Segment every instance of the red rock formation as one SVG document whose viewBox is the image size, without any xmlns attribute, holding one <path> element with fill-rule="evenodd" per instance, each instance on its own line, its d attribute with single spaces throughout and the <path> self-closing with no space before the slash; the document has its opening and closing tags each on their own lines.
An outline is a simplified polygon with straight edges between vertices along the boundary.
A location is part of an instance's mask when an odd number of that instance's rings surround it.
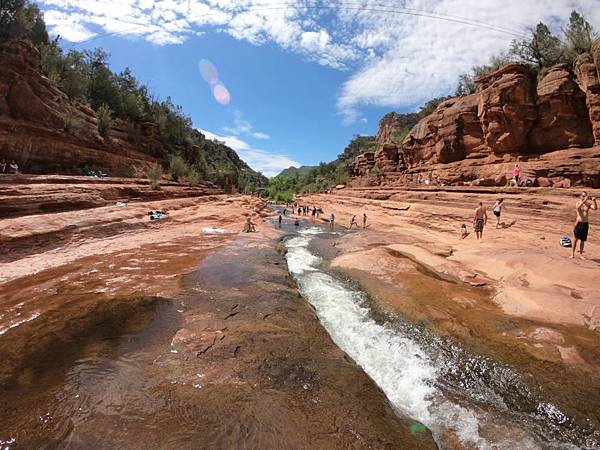
<svg viewBox="0 0 600 450">
<path fill-rule="evenodd" d="M 441 103 L 433 113 L 418 123 L 411 131 L 405 139 L 402 145 L 402 151 L 409 165 L 417 164 L 422 161 L 430 161 L 447 163 L 460 160 L 473 153 L 478 153 L 481 146 L 483 135 L 477 119 L 477 95 L 471 95 L 465 97 L 451 99 Z"/>
<path fill-rule="evenodd" d="M 402 131 L 407 128 L 410 128 L 418 119 L 417 113 L 407 114 L 399 114 L 392 112 L 387 114 L 380 120 L 378 133 L 376 138 L 379 143 L 398 144 L 402 142 L 398 142 L 397 133 Z"/>
<path fill-rule="evenodd" d="M 535 99 L 532 89 L 533 81 L 533 75 L 528 67 L 518 64 L 510 64 L 489 75 L 477 79 L 478 115 L 484 137 L 484 144 L 493 152 L 497 154 L 523 152 L 526 148 L 527 136 L 536 118 Z"/>
<path fill-rule="evenodd" d="M 390 171 L 394 171 L 398 169 L 399 159 L 398 147 L 394 144 L 383 143 L 385 144 L 381 144 L 375 153 L 374 157 L 375 161 L 375 165 L 380 169 L 385 172 Z"/>
<path fill-rule="evenodd" d="M 537 153 L 542 153 L 563 148 L 576 147 L 590 147 L 594 142 L 586 104 L 586 95 L 573 80 L 571 74 L 565 66 L 556 66 L 537 84 L 537 119 L 529 136 L 530 149 Z"/>
<path fill-rule="evenodd" d="M 511 178 L 510 165 L 520 158 L 541 161 L 543 155 L 560 149 L 600 145 L 600 41 L 595 41 L 591 55 L 582 55 L 576 62 L 573 73 L 565 66 L 558 66 L 552 69 L 538 82 L 530 68 L 521 64 L 510 64 L 488 75 L 476 79 L 476 94 L 445 100 L 431 114 L 420 121 L 411 129 L 401 145 L 396 145 L 391 138 L 398 132 L 396 115 L 388 114 L 381 120 L 378 140 L 382 144 L 375 155 L 366 157 L 362 155 L 356 158 L 354 175 L 359 176 L 367 175 L 374 165 L 387 173 L 383 183 L 415 182 L 419 173 L 437 171 L 441 181 L 448 184 L 503 185 Z M 572 184 L 600 186 L 599 154 L 595 151 L 567 156 L 562 157 L 553 161 L 561 167 L 553 170 L 549 162 L 537 163 L 529 176 L 532 183 L 541 178 L 541 184 L 566 187 Z M 391 175 L 389 171 L 397 171 L 399 175 Z"/>
<path fill-rule="evenodd" d="M 356 158 L 353 164 L 353 172 L 358 175 L 364 175 L 368 174 L 375 164 L 375 154 L 372 152 L 365 152 Z"/>
<path fill-rule="evenodd" d="M 26 42 L 10 41 L 0 45 L 0 137 L 0 158 L 15 160 L 29 172 L 36 173 L 58 172 L 63 173 L 79 173 L 83 167 L 100 168 L 114 175 L 130 176 L 158 158 L 164 158 L 164 148 L 158 137 L 157 129 L 151 124 L 134 124 L 120 120 L 115 121 L 110 138 L 103 138 L 98 133 L 95 112 L 86 105 L 70 101 L 40 70 L 40 53 Z M 65 132 L 65 117 L 70 113 L 78 123 L 77 131 L 72 133 Z M 134 135 L 137 142 L 132 142 Z"/>
<path fill-rule="evenodd" d="M 595 145 L 600 145 L 600 41 L 596 41 L 592 48 L 592 55 L 582 55 L 576 60 L 575 68 L 576 80 L 583 91 L 586 95 L 586 104 L 591 124 L 594 141 Z"/>
</svg>

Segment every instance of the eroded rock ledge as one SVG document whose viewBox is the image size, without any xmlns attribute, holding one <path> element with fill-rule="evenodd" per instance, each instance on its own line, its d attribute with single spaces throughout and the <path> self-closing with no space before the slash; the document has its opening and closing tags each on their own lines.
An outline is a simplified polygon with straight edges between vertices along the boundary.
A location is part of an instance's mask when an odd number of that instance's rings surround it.
<svg viewBox="0 0 600 450">
<path fill-rule="evenodd" d="M 360 154 L 353 164 L 354 185 L 398 184 L 423 183 L 427 177 L 432 183 L 504 186 L 510 177 L 510 170 L 515 161 L 522 161 L 525 166 L 521 176 L 529 178 L 533 185 L 564 187 L 578 185 L 600 187 L 600 55 L 600 41 L 596 41 L 591 55 L 585 54 L 578 58 L 572 71 L 567 65 L 555 66 L 538 81 L 535 74 L 524 64 L 510 64 L 476 80 L 476 92 L 471 95 L 450 99 L 441 103 L 434 112 L 417 123 L 399 146 L 393 139 L 394 133 L 403 126 L 391 115 L 385 116 L 380 123 L 377 151 Z"/>
</svg>

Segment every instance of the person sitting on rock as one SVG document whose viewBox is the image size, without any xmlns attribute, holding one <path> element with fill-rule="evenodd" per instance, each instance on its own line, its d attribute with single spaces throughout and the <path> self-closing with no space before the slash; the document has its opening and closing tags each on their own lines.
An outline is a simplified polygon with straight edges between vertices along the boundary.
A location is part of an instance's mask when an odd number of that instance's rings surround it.
<svg viewBox="0 0 600 450">
<path fill-rule="evenodd" d="M 9 173 L 17 174 L 19 172 L 19 168 L 17 164 L 13 159 L 9 165 Z"/>
<path fill-rule="evenodd" d="M 251 217 L 248 216 L 246 220 L 243 232 L 248 232 L 246 233 L 252 232 L 256 232 L 256 224 L 252 221 Z"/>
</svg>

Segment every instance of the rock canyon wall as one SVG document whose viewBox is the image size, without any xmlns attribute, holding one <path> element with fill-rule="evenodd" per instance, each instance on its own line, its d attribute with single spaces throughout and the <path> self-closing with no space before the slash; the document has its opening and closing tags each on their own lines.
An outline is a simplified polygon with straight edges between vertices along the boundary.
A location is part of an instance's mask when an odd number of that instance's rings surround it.
<svg viewBox="0 0 600 450">
<path fill-rule="evenodd" d="M 101 168 L 113 175 L 130 176 L 154 161 L 164 159 L 165 151 L 155 124 L 147 123 L 136 124 L 123 120 L 115 120 L 109 137 L 103 137 L 98 133 L 96 113 L 87 105 L 72 100 L 41 72 L 41 56 L 35 48 L 22 41 L 10 41 L 0 45 L 0 157 L 16 161 L 30 173 L 79 173 L 83 167 Z M 68 132 L 69 119 L 77 124 L 77 132 Z"/>
<path fill-rule="evenodd" d="M 441 103 L 434 112 L 418 122 L 399 144 L 394 138 L 400 127 L 392 114 L 386 115 L 380 123 L 377 151 L 359 155 L 353 163 L 354 185 L 377 184 L 409 184 L 426 180 L 448 184 L 505 185 L 510 177 L 510 170 L 515 161 L 521 161 L 524 169 L 522 173 L 533 185 L 560 186 L 582 185 L 600 187 L 600 146 L 600 128 L 600 40 L 594 43 L 592 55 L 582 54 L 575 63 L 573 70 L 564 65 L 555 66 L 540 78 L 526 65 L 510 64 L 476 80 L 476 92 L 471 95 L 449 99 Z"/>
<path fill-rule="evenodd" d="M 205 136 L 195 130 L 190 130 L 194 135 L 194 142 L 184 145 L 170 144 L 156 123 L 122 117 L 113 117 L 109 132 L 102 136 L 98 130 L 98 118 L 96 113 L 88 104 L 69 98 L 54 81 L 43 75 L 41 53 L 30 44 L 24 41 L 11 40 L 0 43 L 0 159 L 15 160 L 25 173 L 40 174 L 84 174 L 84 169 L 101 170 L 112 176 L 123 177 L 142 176 L 149 165 L 155 162 L 165 163 L 170 154 L 179 153 L 191 164 L 203 159 L 207 164 L 231 169 L 260 181 L 264 178 L 245 164 L 232 149 L 220 143 L 209 143 Z M 206 167 L 214 171 L 215 167 Z"/>
</svg>

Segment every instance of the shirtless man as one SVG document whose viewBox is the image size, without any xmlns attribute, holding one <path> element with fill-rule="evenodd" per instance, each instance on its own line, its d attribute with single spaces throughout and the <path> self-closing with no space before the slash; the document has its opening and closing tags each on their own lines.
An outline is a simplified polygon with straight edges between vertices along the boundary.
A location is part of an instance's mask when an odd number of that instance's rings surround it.
<svg viewBox="0 0 600 450">
<path fill-rule="evenodd" d="M 589 228 L 588 217 L 590 209 L 597 210 L 597 202 L 595 197 L 588 197 L 587 192 L 582 192 L 580 199 L 576 204 L 577 219 L 574 229 L 575 242 L 574 243 L 571 258 L 574 258 L 578 241 L 580 241 L 580 258 L 585 259 L 584 254 L 584 246 L 587 239 Z"/>
<path fill-rule="evenodd" d="M 484 207 L 482 202 L 480 202 L 478 207 L 475 211 L 474 224 L 474 230 L 476 234 L 477 240 L 482 239 L 483 229 L 487 222 L 487 213 Z"/>
<path fill-rule="evenodd" d="M 334 229 L 335 216 L 333 212 L 332 212 L 329 217 L 329 227 L 332 232 Z"/>
</svg>

